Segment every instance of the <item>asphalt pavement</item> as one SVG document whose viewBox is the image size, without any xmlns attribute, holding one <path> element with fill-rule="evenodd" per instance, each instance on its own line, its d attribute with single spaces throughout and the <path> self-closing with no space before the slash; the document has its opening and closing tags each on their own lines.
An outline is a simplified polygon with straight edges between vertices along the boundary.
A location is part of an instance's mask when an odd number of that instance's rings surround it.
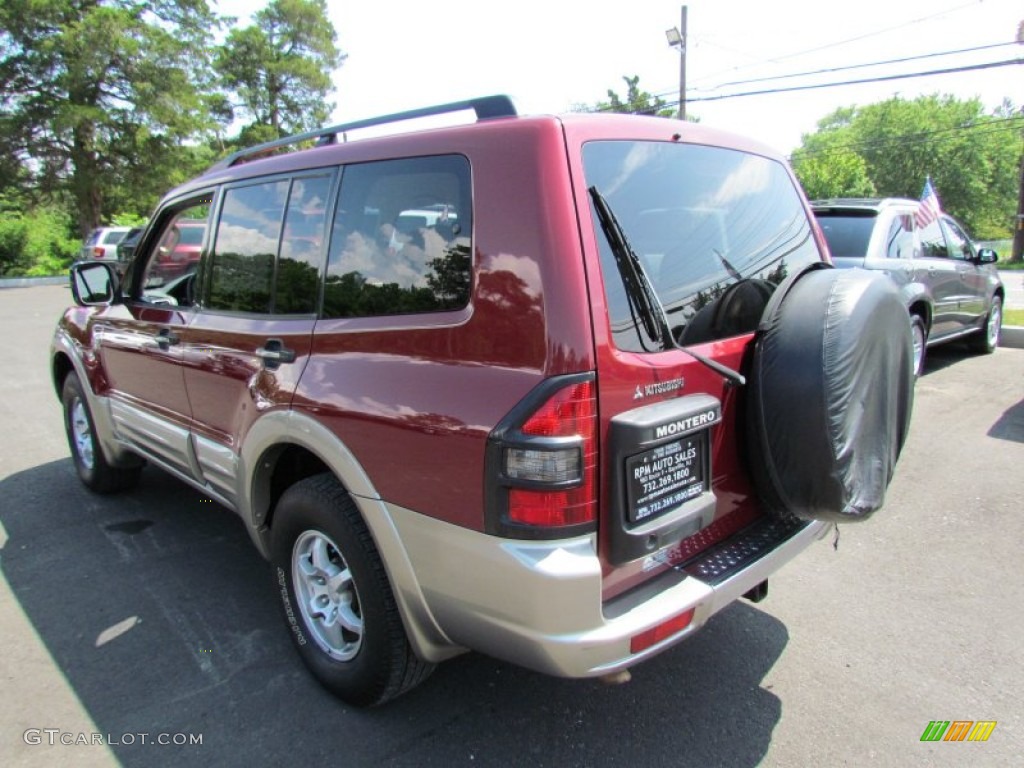
<svg viewBox="0 0 1024 768">
<path fill-rule="evenodd" d="M 633 682 L 622 686 L 548 678 L 473 653 L 445 663 L 421 687 L 380 710 L 358 711 L 329 697 L 304 671 L 277 613 L 271 574 L 234 516 L 157 470 L 148 468 L 138 489 L 118 496 L 96 497 L 80 486 L 72 468 L 47 370 L 48 339 L 69 292 L 60 285 L 0 291 L 0 321 L 9 341 L 0 388 L 0 671 L 0 766 L 261 766 L 265 765 L 424 766 L 1016 766 L 1024 753 L 1024 569 L 1020 564 L 1024 529 L 1024 350 L 1000 349 L 990 356 L 970 356 L 958 344 L 930 351 L 925 375 L 918 381 L 912 428 L 883 510 L 866 523 L 843 527 L 835 549 L 831 536 L 798 557 L 772 579 L 765 602 L 737 602 L 689 640 L 633 670 Z M 931 721 L 987 721 L 997 723 L 986 742 L 921 742 Z"/>
</svg>

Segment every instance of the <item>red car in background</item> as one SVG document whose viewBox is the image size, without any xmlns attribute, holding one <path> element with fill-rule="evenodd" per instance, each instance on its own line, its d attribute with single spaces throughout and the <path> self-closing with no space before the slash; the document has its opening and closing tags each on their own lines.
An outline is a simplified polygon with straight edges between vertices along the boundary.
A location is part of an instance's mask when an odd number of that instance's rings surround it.
<svg viewBox="0 0 1024 768">
<path fill-rule="evenodd" d="M 167 282 L 194 270 L 199 261 L 205 232 L 205 222 L 196 220 L 180 219 L 174 223 L 163 237 L 158 247 L 156 257 L 147 275 L 147 282 L 157 279 L 161 282 Z"/>
</svg>

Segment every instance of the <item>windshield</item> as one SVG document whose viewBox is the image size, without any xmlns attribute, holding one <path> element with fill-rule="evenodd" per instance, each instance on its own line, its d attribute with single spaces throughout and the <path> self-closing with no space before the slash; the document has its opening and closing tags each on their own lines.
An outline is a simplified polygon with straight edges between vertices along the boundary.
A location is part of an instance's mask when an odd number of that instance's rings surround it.
<svg viewBox="0 0 1024 768">
<path fill-rule="evenodd" d="M 668 316 L 673 335 L 680 344 L 701 343 L 754 330 L 774 286 L 793 270 L 820 258 L 800 196 L 783 165 L 763 157 L 721 148 L 660 142 L 604 141 L 586 144 L 583 155 L 587 183 L 606 197 Z M 632 310 L 626 288 L 619 277 L 614 254 L 594 213 L 613 338 L 620 349 L 641 352 L 661 349 Z"/>
<path fill-rule="evenodd" d="M 866 258 L 869 241 L 876 218 L 876 213 L 872 211 L 860 213 L 836 213 L 823 211 L 815 214 L 828 244 L 832 256 L 838 258 Z"/>
</svg>

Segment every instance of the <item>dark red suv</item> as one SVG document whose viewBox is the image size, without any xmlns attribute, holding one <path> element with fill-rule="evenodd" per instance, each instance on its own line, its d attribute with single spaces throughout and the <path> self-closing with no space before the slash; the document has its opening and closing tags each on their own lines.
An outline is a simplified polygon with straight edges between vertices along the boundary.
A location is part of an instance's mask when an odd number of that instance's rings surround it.
<svg viewBox="0 0 1024 768">
<path fill-rule="evenodd" d="M 56 328 L 51 364 L 77 472 L 89 488 L 106 493 L 135 484 L 145 462 L 171 473 L 241 515 L 257 548 L 274 564 L 274 588 L 296 648 L 316 678 L 346 700 L 363 705 L 383 702 L 422 681 L 435 663 L 471 648 L 550 674 L 573 677 L 612 675 L 672 646 L 737 597 L 763 598 L 768 576 L 838 521 L 864 519 L 880 506 L 906 431 L 912 399 L 910 338 L 890 333 L 906 312 L 889 280 L 868 273 L 831 269 L 806 202 L 783 159 L 757 143 L 690 124 L 627 116 L 518 117 L 505 97 L 491 97 L 316 131 L 242 152 L 168 195 L 156 211 L 123 284 L 106 264 L 77 265 L 71 277 L 76 300 Z M 153 288 L 166 237 L 184 222 L 202 222 L 201 256 L 193 270 Z M 460 110 L 476 110 L 475 123 L 344 143 L 339 136 L 367 125 Z M 280 153 L 292 144 L 312 140 L 316 148 Z"/>
</svg>

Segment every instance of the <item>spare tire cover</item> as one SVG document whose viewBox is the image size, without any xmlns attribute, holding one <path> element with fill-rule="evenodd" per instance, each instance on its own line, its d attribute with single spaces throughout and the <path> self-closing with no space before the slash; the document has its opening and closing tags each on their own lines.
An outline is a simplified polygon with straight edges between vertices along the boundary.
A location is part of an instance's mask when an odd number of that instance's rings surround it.
<svg viewBox="0 0 1024 768">
<path fill-rule="evenodd" d="M 892 281 L 884 275 L 859 269 L 821 269 L 796 275 L 781 285 L 766 310 L 755 339 L 747 395 L 749 456 L 754 483 L 764 503 L 781 516 L 840 522 L 864 520 L 881 507 L 909 427 L 913 396 L 913 354 L 908 314 Z"/>
</svg>

